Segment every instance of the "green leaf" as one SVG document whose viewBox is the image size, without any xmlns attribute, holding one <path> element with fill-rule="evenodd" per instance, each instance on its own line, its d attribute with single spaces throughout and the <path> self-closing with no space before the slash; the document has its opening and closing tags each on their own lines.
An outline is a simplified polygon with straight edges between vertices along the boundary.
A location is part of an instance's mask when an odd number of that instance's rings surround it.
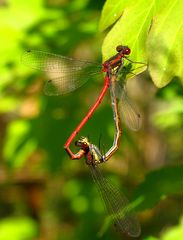
<svg viewBox="0 0 183 240">
<path fill-rule="evenodd" d="M 137 210 L 144 210 L 149 209 L 153 207 L 163 198 L 169 195 L 181 193 L 183 193 L 183 165 L 176 166 L 166 167 L 165 167 L 158 170 L 152 172 L 147 175 L 143 183 L 140 184 L 135 193 L 134 199 L 141 201 L 141 202 L 137 208 L 139 209 Z"/>
<path fill-rule="evenodd" d="M 104 60 L 105 60 L 115 54 L 115 49 L 117 45 L 127 45 L 130 47 L 131 51 L 130 59 L 136 62 L 148 62 L 150 74 L 154 83 L 157 87 L 161 87 L 165 86 L 176 77 L 182 79 L 183 71 L 183 66 L 182 62 L 183 56 L 183 46 L 182 42 L 183 36 L 183 21 L 182 16 L 183 8 L 183 4 L 181 0 L 172 1 L 168 0 L 166 2 L 162 0 L 158 1 L 143 0 L 135 1 L 123 1 L 113 2 L 112 0 L 108 0 L 105 5 L 102 14 L 100 22 L 100 29 L 103 30 L 114 24 L 113 28 L 108 33 L 104 41 L 102 49 Z M 140 73 L 145 69 L 141 68 L 135 73 Z M 119 18 L 119 21 L 115 21 Z"/>
<path fill-rule="evenodd" d="M 149 70 L 154 83 L 158 87 L 162 87 L 166 85 L 176 76 L 182 79 L 183 71 L 183 46 L 182 42 L 183 38 L 183 20 L 182 16 L 183 8 L 183 3 L 181 0 L 171 1 L 170 0 L 165 2 L 163 0 L 159 2 L 159 5 L 154 17 L 153 16 L 153 21 L 151 29 L 148 37 L 147 46 L 148 55 L 149 63 Z"/>
<path fill-rule="evenodd" d="M 136 2 L 125 7 L 124 12 L 122 16 L 107 35 L 104 41 L 102 49 L 104 60 L 114 55 L 116 46 L 119 45 L 127 45 L 130 47 L 131 51 L 130 59 L 134 61 L 142 62 L 146 62 L 145 50 L 145 46 L 146 40 L 150 25 L 153 13 L 154 4 L 155 3 L 149 0 L 147 1 L 141 0 Z"/>
<path fill-rule="evenodd" d="M 102 31 L 103 31 L 117 21 L 122 14 L 126 5 L 130 3 L 128 2 L 131 2 L 131 0 L 125 0 L 127 1 L 121 0 L 117 1 L 113 0 L 107 0 L 103 8 L 100 21 L 99 24 L 99 30 Z"/>
</svg>

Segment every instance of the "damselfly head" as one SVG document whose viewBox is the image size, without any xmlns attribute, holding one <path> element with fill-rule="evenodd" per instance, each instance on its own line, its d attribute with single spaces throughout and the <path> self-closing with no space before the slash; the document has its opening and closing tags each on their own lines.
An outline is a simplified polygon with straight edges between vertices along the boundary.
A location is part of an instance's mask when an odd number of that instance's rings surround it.
<svg viewBox="0 0 183 240">
<path fill-rule="evenodd" d="M 131 51 L 129 47 L 128 46 L 118 45 L 116 48 L 117 53 L 118 52 L 121 52 L 126 55 L 129 55 Z"/>
<path fill-rule="evenodd" d="M 79 140 L 78 139 L 75 143 L 75 146 L 80 147 L 78 148 L 85 150 L 83 151 L 87 151 L 89 147 L 89 143 L 90 145 L 88 138 L 86 137 L 80 137 Z"/>
</svg>

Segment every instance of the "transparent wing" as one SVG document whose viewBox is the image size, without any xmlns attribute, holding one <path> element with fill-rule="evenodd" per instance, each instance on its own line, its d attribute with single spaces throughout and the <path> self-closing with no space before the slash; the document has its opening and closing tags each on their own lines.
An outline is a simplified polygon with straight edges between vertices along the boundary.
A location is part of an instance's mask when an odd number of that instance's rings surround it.
<svg viewBox="0 0 183 240">
<path fill-rule="evenodd" d="M 99 64 L 87 61 L 78 60 L 59 55 L 49 53 L 35 50 L 28 50 L 22 54 L 22 62 L 26 65 L 34 69 L 39 70 L 45 72 L 50 80 L 47 81 L 45 85 L 44 90 L 47 95 L 58 95 L 67 93 L 73 91 L 81 86 L 92 76 L 94 76 L 99 73 L 100 74 L 101 67 Z"/>
<path fill-rule="evenodd" d="M 80 72 L 72 72 L 61 76 L 57 78 L 54 78 L 47 81 L 46 82 L 44 86 L 44 93 L 49 96 L 63 95 L 64 94 L 71 92 L 75 90 L 84 84 L 88 79 L 102 73 L 99 72 L 91 74 L 90 73 L 90 78 L 88 75 L 87 76 L 83 70 L 83 72 L 79 71 Z M 49 77 L 51 78 L 51 76 Z"/>
<path fill-rule="evenodd" d="M 115 92 L 116 92 L 116 96 L 119 100 L 119 104 L 120 114 L 121 117 L 124 121 L 127 126 L 128 127 L 132 130 L 134 131 L 138 131 L 140 129 L 142 121 L 141 118 L 140 114 L 136 111 L 130 99 L 128 98 L 127 93 L 124 85 L 122 88 L 118 82 L 117 81 Z"/>
<path fill-rule="evenodd" d="M 140 235 L 141 229 L 140 225 L 135 215 L 132 211 L 129 206 L 129 202 L 127 198 L 119 192 L 119 191 L 108 179 L 104 178 L 98 166 L 88 165 L 95 183 L 99 191 L 107 209 L 108 213 L 114 222 L 117 229 L 118 230 L 132 237 L 137 237 Z"/>
</svg>

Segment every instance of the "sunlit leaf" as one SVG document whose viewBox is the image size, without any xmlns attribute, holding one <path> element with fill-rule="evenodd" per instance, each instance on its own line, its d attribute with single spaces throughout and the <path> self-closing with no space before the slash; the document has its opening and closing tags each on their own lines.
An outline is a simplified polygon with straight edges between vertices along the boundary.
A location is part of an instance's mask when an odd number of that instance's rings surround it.
<svg viewBox="0 0 183 240">
<path fill-rule="evenodd" d="M 113 1 L 107 1 L 103 11 L 100 23 L 100 27 L 102 30 L 114 23 L 116 23 L 107 35 L 104 41 L 102 49 L 104 60 L 115 54 L 115 47 L 120 44 L 127 45 L 131 48 L 132 51 L 130 57 L 134 61 L 144 62 L 148 63 L 150 74 L 154 83 L 158 87 L 166 86 L 173 78 L 177 77 L 182 79 L 183 71 L 182 58 L 183 60 L 183 46 L 182 42 L 183 36 L 183 19 L 182 21 L 183 4 L 181 0 L 173 1 L 170 0 L 166 1 L 147 1 L 141 0 L 139 1 L 120 1 L 117 3 L 113 3 Z M 136 73 L 140 73 L 143 69 L 139 69 Z M 120 4 L 120 9 L 117 8 Z"/>
<path fill-rule="evenodd" d="M 125 6 L 131 2 L 131 0 L 125 0 L 127 1 L 121 0 L 117 1 L 113 0 L 107 0 L 103 8 L 101 17 L 100 21 L 99 26 L 100 31 L 104 31 L 105 29 L 109 27 L 119 19 L 119 18 L 122 14 L 124 10 Z"/>
<path fill-rule="evenodd" d="M 149 64 L 149 68 L 151 76 L 156 86 L 161 87 L 166 85 L 176 76 L 182 79 L 183 73 L 183 20 L 182 16 L 183 8 L 183 3 L 181 0 L 173 1 L 165 1 L 161 0 L 163 1 L 159 1 L 159 8 L 156 12 L 153 18 L 152 26 L 148 37 L 147 46 Z"/>
<path fill-rule="evenodd" d="M 152 19 L 154 6 L 154 2 L 147 0 L 149 1 L 140 0 L 132 4 L 132 3 L 125 7 L 123 15 L 121 17 L 107 35 L 104 41 L 102 49 L 104 59 L 106 59 L 113 55 L 114 55 L 116 46 L 121 44 L 123 45 L 127 45 L 130 47 L 131 51 L 130 57 L 133 61 L 146 62 L 145 50 L 145 46 L 146 40 L 150 25 Z"/>
</svg>

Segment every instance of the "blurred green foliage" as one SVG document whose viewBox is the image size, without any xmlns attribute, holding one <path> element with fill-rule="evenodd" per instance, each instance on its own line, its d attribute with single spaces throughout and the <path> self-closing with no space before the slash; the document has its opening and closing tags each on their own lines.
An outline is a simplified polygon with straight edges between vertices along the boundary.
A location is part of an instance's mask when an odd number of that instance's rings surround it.
<svg viewBox="0 0 183 240">
<path fill-rule="evenodd" d="M 183 222 L 181 218 L 180 224 L 179 224 L 168 231 L 167 232 L 163 237 L 163 238 L 161 239 L 166 240 L 181 239 L 183 234 Z"/>
<path fill-rule="evenodd" d="M 1 221 L 0 226 L 0 237 L 2 240 L 7 239 L 5 240 L 23 239 L 21 240 L 28 239 L 32 239 L 36 236 L 38 232 L 37 225 L 33 220 L 28 218 L 24 218 L 22 215 L 21 218 L 15 217 L 17 218 L 8 218 Z"/>
<path fill-rule="evenodd" d="M 44 75 L 22 65 L 21 58 L 22 52 L 27 49 L 37 49 L 69 56 L 97 61 L 101 62 L 101 48 L 104 35 L 97 30 L 100 18 L 100 31 L 112 26 L 103 44 L 103 58 L 110 56 L 117 44 L 125 43 L 132 47 L 132 60 L 145 61 L 145 38 L 150 23 L 154 14 L 160 22 L 158 26 L 162 36 L 166 38 L 165 51 L 162 47 L 163 42 L 158 42 L 156 54 L 163 55 L 163 59 L 168 60 L 166 68 L 170 68 L 170 74 L 166 77 L 167 81 L 160 82 L 163 78 L 157 80 L 160 85 L 166 83 L 171 79 L 171 84 L 159 90 L 153 85 L 148 72 L 142 73 L 134 80 L 130 80 L 128 84 L 129 93 L 138 105 L 143 117 L 143 126 L 139 133 L 132 133 L 124 128 L 121 146 L 118 152 L 104 167 L 107 174 L 115 183 L 136 205 L 142 226 L 142 239 L 172 239 L 181 240 L 183 227 L 180 219 L 183 213 L 182 198 L 182 190 L 183 178 L 182 172 L 183 110 L 183 91 L 180 70 L 176 75 L 177 67 L 182 66 L 181 50 L 179 46 L 181 37 L 176 35 L 176 52 L 172 41 L 168 47 L 167 31 L 174 29 L 165 26 L 170 23 L 170 14 L 176 12 L 177 5 L 170 7 L 169 3 L 162 14 L 172 10 L 163 25 L 160 10 L 164 1 L 156 2 L 155 12 L 152 8 L 144 22 L 141 34 L 135 46 L 128 39 L 133 40 L 140 28 L 144 16 L 150 8 L 149 1 L 136 1 L 137 5 L 130 1 L 106 1 L 102 12 L 104 1 L 80 0 L 36 0 L 30 1 L 16 0 L 0 1 L 0 17 L 1 21 L 0 34 L 0 138 L 0 239 L 4 240 L 35 239 L 61 239 L 65 240 L 80 239 L 98 239 L 96 234 L 100 232 L 104 218 L 104 212 L 103 205 L 83 161 L 70 161 L 62 146 L 67 138 L 95 100 L 102 86 L 102 80 L 89 81 L 83 88 L 74 93 L 59 97 L 47 97 L 42 92 Z M 96 145 L 100 136 L 104 150 L 111 146 L 114 132 L 112 114 L 108 95 L 94 115 L 82 130 L 80 135 L 89 136 Z M 116 239 L 121 238 L 109 227 L 101 238 L 106 239 Z M 153 47 L 155 46 L 157 30 L 153 27 L 151 35 Z M 172 26 L 178 28 L 179 24 L 171 18 Z M 164 65 L 157 71 L 164 74 Z M 128 14 L 122 11 L 124 7 L 128 7 Z M 173 42 L 173 32 L 168 35 Z M 172 55 L 166 56 L 170 47 Z M 177 59 L 175 68 L 174 61 L 170 63 L 171 59 Z M 146 55 L 153 53 L 149 46 L 146 50 L 151 52 Z M 155 59 L 151 54 L 150 60 Z M 133 11 L 139 12 L 137 16 Z M 129 28 L 133 33 L 128 33 Z"/>
</svg>

